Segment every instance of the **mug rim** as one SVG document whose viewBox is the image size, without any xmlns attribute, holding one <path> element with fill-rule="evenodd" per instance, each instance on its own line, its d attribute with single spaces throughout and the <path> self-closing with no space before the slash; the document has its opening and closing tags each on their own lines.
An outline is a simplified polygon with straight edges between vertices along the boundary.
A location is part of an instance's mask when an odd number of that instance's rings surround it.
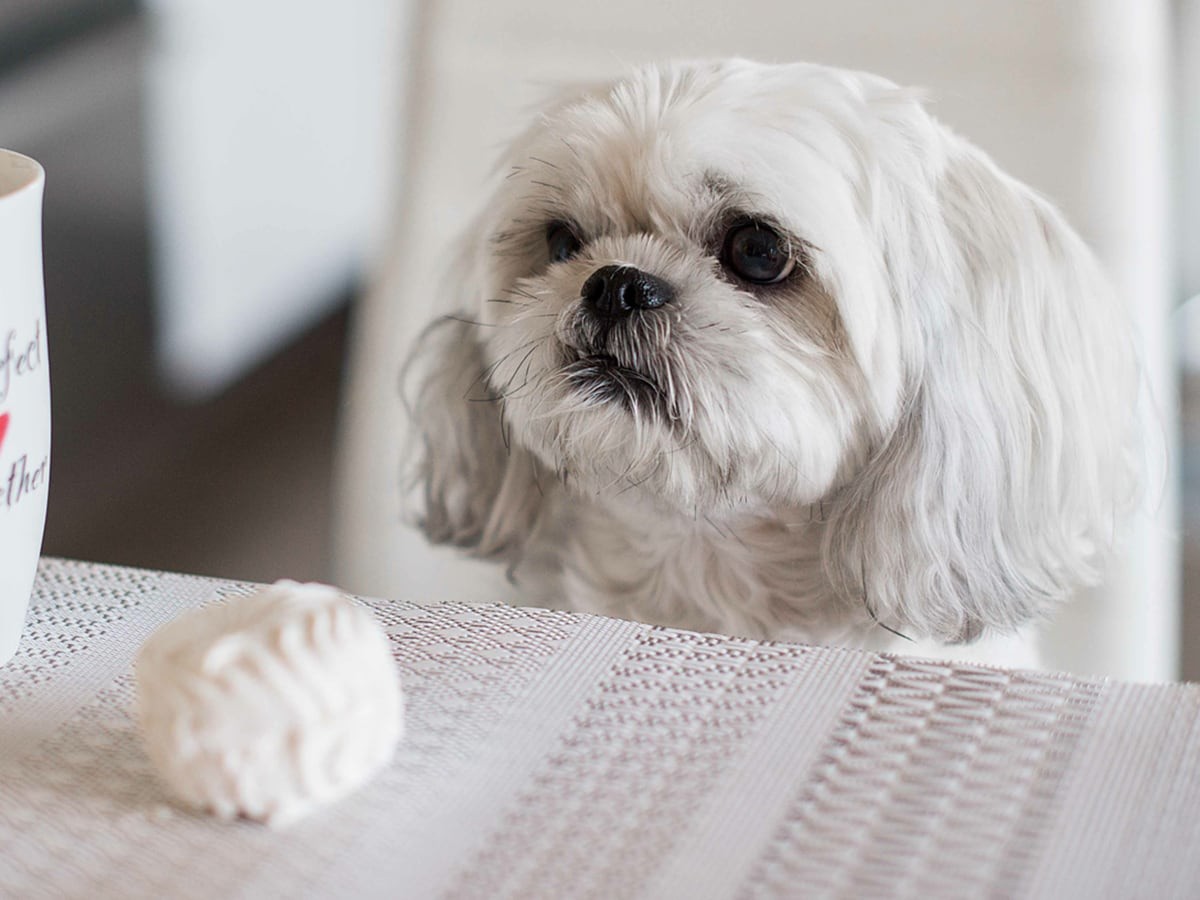
<svg viewBox="0 0 1200 900">
<path fill-rule="evenodd" d="M 29 189 L 40 183 L 44 177 L 44 170 L 36 160 L 15 151 L 0 148 L 0 201 Z M 6 165 L 6 163 L 17 163 L 17 165 Z"/>
</svg>

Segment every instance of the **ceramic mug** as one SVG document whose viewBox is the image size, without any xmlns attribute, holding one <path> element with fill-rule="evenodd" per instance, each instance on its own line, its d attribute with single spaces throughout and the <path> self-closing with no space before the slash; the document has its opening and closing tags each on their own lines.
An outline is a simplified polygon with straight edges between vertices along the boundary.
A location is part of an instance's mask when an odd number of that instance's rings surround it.
<svg viewBox="0 0 1200 900">
<path fill-rule="evenodd" d="M 0 664 L 8 662 L 17 649 L 36 573 L 44 530 L 50 462 L 50 397 L 41 250 L 41 208 L 45 174 L 38 162 L 13 152 L 0 149 Z"/>
</svg>

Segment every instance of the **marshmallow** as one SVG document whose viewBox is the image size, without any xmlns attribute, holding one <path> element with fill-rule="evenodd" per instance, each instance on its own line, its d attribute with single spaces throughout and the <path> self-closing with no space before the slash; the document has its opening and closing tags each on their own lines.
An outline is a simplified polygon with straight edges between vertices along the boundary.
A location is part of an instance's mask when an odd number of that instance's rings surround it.
<svg viewBox="0 0 1200 900">
<path fill-rule="evenodd" d="M 147 752 L 169 790 L 186 804 L 224 818 L 245 817 L 280 827 L 361 786 L 390 759 L 403 730 L 403 704 L 398 676 L 386 635 L 371 615 L 329 586 L 281 581 L 250 596 L 189 611 L 157 630 L 143 645 L 136 664 L 138 715 Z"/>
</svg>

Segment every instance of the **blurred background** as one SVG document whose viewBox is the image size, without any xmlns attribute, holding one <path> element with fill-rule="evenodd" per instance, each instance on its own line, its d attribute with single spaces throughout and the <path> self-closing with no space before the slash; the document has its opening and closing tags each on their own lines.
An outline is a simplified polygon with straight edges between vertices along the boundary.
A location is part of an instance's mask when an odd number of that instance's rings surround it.
<svg viewBox="0 0 1200 900">
<path fill-rule="evenodd" d="M 47 170 L 44 247 L 55 435 L 45 553 L 252 580 L 351 578 L 356 566 L 334 560 L 337 545 L 378 529 L 367 519 L 351 530 L 334 485 L 335 462 L 355 377 L 346 365 L 388 322 L 359 308 L 397 259 L 433 266 L 434 250 L 469 215 L 497 142 L 514 131 L 528 94 L 508 89 L 532 79 L 617 72 L 626 61 L 716 51 L 784 58 L 722 36 L 746 31 L 750 16 L 794 57 L 872 69 L 901 82 L 932 85 L 936 112 L 1060 204 L 1116 271 L 1117 280 L 1155 336 L 1153 364 L 1169 374 L 1158 390 L 1172 456 L 1155 531 L 1154 577 L 1131 587 L 1151 594 L 1155 628 L 1171 645 L 1160 668 L 1200 679 L 1200 301 L 1186 302 L 1200 290 L 1200 2 L 1196 0 L 1054 0 L 759 3 L 703 18 L 686 2 L 614 3 L 595 16 L 541 0 L 496 5 L 452 0 L 240 0 L 236 5 L 188 0 L 0 0 L 0 145 L 36 157 Z M 1080 155 L 1070 136 L 1092 133 L 1121 152 Z M 351 449 L 338 485 L 350 484 L 364 448 Z M 685 42 L 673 26 L 684 19 L 704 38 Z M 389 582 L 366 575 L 351 589 L 383 589 Z M 389 486 L 369 478 L 354 489 L 386 495 Z M 785 9 L 801 24 L 783 29 Z"/>
<path fill-rule="evenodd" d="M 49 339 L 53 364 L 54 472 L 44 549 L 52 554 L 251 579 L 327 578 L 331 459 L 349 306 L 378 247 L 390 198 L 405 6 L 386 1 L 215 4 L 185 0 L 0 0 L 0 145 L 31 155 L 45 166 L 44 254 Z"/>
</svg>

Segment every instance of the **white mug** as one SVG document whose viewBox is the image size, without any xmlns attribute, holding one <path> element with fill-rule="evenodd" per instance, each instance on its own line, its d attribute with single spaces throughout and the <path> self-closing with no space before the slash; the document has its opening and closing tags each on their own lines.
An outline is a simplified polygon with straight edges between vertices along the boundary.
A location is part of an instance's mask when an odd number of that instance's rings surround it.
<svg viewBox="0 0 1200 900">
<path fill-rule="evenodd" d="M 39 163 L 12 151 L 0 150 L 0 666 L 10 660 L 18 647 L 39 560 L 45 522 L 50 460 L 50 397 L 41 248 L 41 215 L 44 173 Z"/>
</svg>

